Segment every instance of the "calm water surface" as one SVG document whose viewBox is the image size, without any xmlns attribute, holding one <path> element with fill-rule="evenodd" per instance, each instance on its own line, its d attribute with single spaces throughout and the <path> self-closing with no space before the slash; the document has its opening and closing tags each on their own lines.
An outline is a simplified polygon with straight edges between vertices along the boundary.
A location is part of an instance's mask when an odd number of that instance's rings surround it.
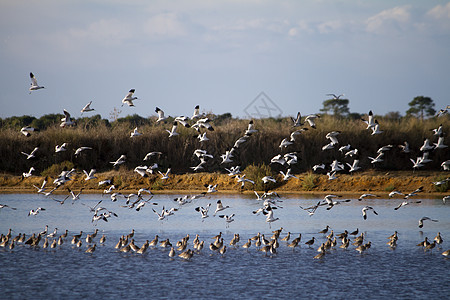
<svg viewBox="0 0 450 300">
<path fill-rule="evenodd" d="M 13 235 L 39 233 L 47 224 L 51 233 L 56 226 L 60 235 L 68 228 L 69 236 L 80 232 L 91 233 L 98 227 L 97 244 L 102 233 L 107 237 L 106 245 L 99 245 L 93 254 L 85 253 L 86 243 L 79 249 L 72 246 L 69 239 L 60 247 L 53 250 L 17 245 L 13 251 L 0 247 L 0 299 L 78 299 L 82 297 L 111 299 L 121 297 L 132 299 L 140 297 L 151 298 L 202 299 L 247 297 L 253 299 L 282 298 L 348 298 L 445 299 L 450 295 L 450 261 L 440 254 L 450 248 L 450 205 L 444 205 L 441 199 L 420 199 L 423 203 L 410 205 L 397 210 L 392 209 L 402 200 L 372 199 L 361 201 L 353 200 L 328 211 L 321 207 L 312 218 L 298 206 L 313 205 L 324 196 L 283 196 L 282 208 L 274 210 L 274 216 L 280 218 L 269 227 L 264 216 L 251 213 L 262 205 L 251 195 L 211 195 L 180 207 L 172 200 L 179 195 L 155 195 L 152 201 L 159 205 L 147 204 L 140 212 L 123 207 L 125 200 L 111 202 L 108 196 L 82 194 L 81 199 L 74 204 L 68 201 L 63 205 L 44 197 L 33 194 L 1 194 L 0 203 L 17 208 L 13 210 L 6 208 L 0 210 L 0 232 L 6 234 L 9 228 L 13 229 Z M 191 237 L 189 243 L 191 249 L 195 233 L 205 242 L 205 248 L 188 261 L 168 257 L 168 250 L 160 247 L 148 250 L 144 255 L 119 253 L 114 247 L 121 235 L 130 233 L 133 228 L 136 232 L 134 238 L 138 247 L 158 234 L 161 240 L 168 238 L 174 244 L 188 233 Z M 314 259 L 318 245 L 326 240 L 325 235 L 317 233 L 328 225 L 337 233 L 358 229 L 366 234 L 366 241 L 372 241 L 372 247 L 361 255 L 351 246 L 346 250 L 335 247 L 320 260 Z M 259 231 L 269 239 L 274 229 L 284 228 L 281 238 L 289 231 L 294 238 L 302 234 L 301 246 L 293 250 L 282 241 L 276 255 L 266 255 L 252 246 L 248 251 L 240 247 L 227 246 L 235 232 L 241 235 L 240 246 Z M 91 222 L 92 213 L 82 203 L 92 206 L 103 198 L 102 206 L 117 213 L 118 217 L 96 225 Z M 415 245 L 427 237 L 432 240 L 439 231 L 444 240 L 443 247 L 426 253 Z M 222 232 L 228 249 L 223 257 L 209 250 L 208 246 L 218 232 Z M 235 221 L 226 226 L 224 219 L 212 216 L 217 199 L 230 206 L 223 214 L 235 214 Z M 152 208 L 159 211 L 163 208 L 178 207 L 180 209 L 166 220 L 159 221 Z M 210 217 L 203 221 L 193 208 L 212 203 Z M 396 229 L 399 233 L 398 247 L 393 251 L 386 245 L 387 239 Z M 374 207 L 379 216 L 369 212 L 367 220 L 363 220 L 361 210 L 366 204 Z M 422 229 L 418 229 L 418 220 L 425 215 L 440 222 L 426 222 Z M 29 210 L 40 206 L 46 209 L 35 216 L 27 216 Z M 319 240 L 310 248 L 303 243 L 313 237 Z"/>
</svg>

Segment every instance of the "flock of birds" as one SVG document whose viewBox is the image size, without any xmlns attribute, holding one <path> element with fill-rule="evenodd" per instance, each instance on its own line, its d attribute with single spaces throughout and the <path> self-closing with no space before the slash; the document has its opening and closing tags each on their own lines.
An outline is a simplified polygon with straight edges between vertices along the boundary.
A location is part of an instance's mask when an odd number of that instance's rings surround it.
<svg viewBox="0 0 450 300">
<path fill-rule="evenodd" d="M 60 199 L 52 192 L 64 189 L 64 185 L 78 172 L 74 168 L 70 170 L 64 169 L 53 181 L 53 186 L 48 188 L 49 178 L 45 178 L 40 186 L 33 185 L 37 192 L 63 205 L 70 198 L 73 204 L 79 202 L 87 207 L 92 214 L 91 222 L 95 225 L 100 221 L 108 222 L 111 217 L 117 218 L 118 214 L 101 205 L 103 200 L 91 207 L 79 201 L 83 188 L 76 192 L 66 187 L 68 194 Z M 295 130 L 280 142 L 280 153 L 271 159 L 270 164 L 279 164 L 287 169 L 280 171 L 282 181 L 298 179 L 292 172 L 292 166 L 298 162 L 297 152 L 282 151 L 294 144 L 297 136 L 310 129 L 302 126 L 308 124 L 310 128 L 315 129 L 319 114 L 310 114 L 303 119 L 299 111 L 296 118 L 292 118 L 292 126 Z M 105 188 L 103 194 L 109 194 L 112 203 L 121 199 L 125 202 L 119 206 L 138 211 L 142 210 L 146 204 L 159 205 L 153 201 L 153 195 L 149 188 L 141 188 L 135 193 L 126 194 L 116 190 L 113 179 L 100 179 L 96 177 L 96 169 L 82 170 L 85 182 L 98 179 L 98 185 Z M 246 185 L 255 185 L 254 181 L 246 178 L 234 160 L 237 151 L 258 130 L 251 119 L 243 135 L 237 139 L 232 147 L 221 156 L 221 162 L 230 177 L 233 177 L 242 188 Z M 207 133 L 215 130 L 210 119 L 204 116 L 197 104 L 192 117 L 180 116 L 175 118 L 171 130 L 166 130 L 169 138 L 178 136 L 177 128 L 179 124 L 197 131 L 199 140 L 202 145 L 208 141 Z M 269 226 L 280 219 L 274 216 L 274 210 L 282 208 L 280 196 L 267 188 L 262 196 L 254 191 L 257 200 L 262 203 L 261 207 L 252 213 L 256 215 L 263 214 Z M 217 192 L 218 185 L 205 184 L 206 191 L 195 195 L 186 195 L 173 200 L 179 207 L 152 209 L 159 221 L 166 220 L 186 205 L 197 199 Z M 346 157 L 354 158 L 353 163 L 344 164 L 335 159 L 330 165 L 327 174 L 330 181 L 338 178 L 337 173 L 345 170 L 352 173 L 361 169 L 358 157 L 358 149 L 348 145 L 339 147 L 339 151 Z M 437 137 L 437 142 L 433 143 L 427 138 L 420 150 L 424 155 L 411 160 L 414 169 L 420 168 L 430 161 L 430 152 L 445 148 L 442 124 L 439 128 L 433 129 L 433 135 Z M 351 199 L 340 199 L 342 196 L 330 194 L 314 205 L 300 208 L 313 216 L 321 206 L 329 210 L 335 206 L 351 201 Z M 261 251 L 275 253 L 278 246 L 278 238 L 281 233 L 281 229 L 274 232 L 272 239 L 266 243 L 264 235 L 249 240 L 242 247 L 248 249 L 253 241 L 258 249 L 262 242 Z M 139 165 L 133 171 L 143 177 L 158 173 L 162 182 L 171 176 L 171 167 L 164 172 L 160 170 L 156 161 L 149 165 Z M 421 203 L 411 199 L 424 190 L 420 187 L 408 193 L 394 190 L 389 194 L 389 198 L 400 196 L 404 199 L 393 208 L 397 210 L 412 203 Z M 45 232 L 33 236 L 24 244 L 39 245 L 40 239 L 45 238 L 44 245 L 48 245 L 50 238 L 55 238 L 49 247 L 63 244 L 64 236 L 56 241 L 56 230 L 51 234 L 47 234 L 47 227 Z M 131 235 L 121 241 L 119 249 L 124 253 L 129 248 L 136 252 L 143 253 L 148 247 L 157 245 L 158 239 L 146 243 L 140 248 L 135 245 Z M 199 161 L 198 165 L 191 167 L 193 171 L 205 170 L 208 160 L 214 159 L 213 155 L 202 149 L 196 149 L 193 154 Z M 227 229 L 235 219 L 235 213 L 227 215 L 222 212 L 231 207 L 217 200 L 214 215 L 224 219 Z M 373 136 L 383 133 L 371 110 L 367 119 L 362 119 Z M 322 147 L 322 152 L 338 147 L 340 131 L 331 131 L 326 136 L 328 143 Z M 319 249 L 318 259 L 338 243 L 331 233 Z M 22 243 L 25 235 L 11 239 L 11 232 L 2 236 L 1 247 L 14 247 L 14 243 Z M 384 160 L 383 156 L 395 146 L 385 145 L 379 149 L 374 157 L 369 157 L 373 165 Z M 76 120 L 65 110 L 60 126 L 64 128 L 76 125 Z M 219 237 L 210 246 L 211 250 L 224 254 L 226 248 L 223 244 L 223 238 Z M 194 250 L 185 250 L 189 236 L 177 249 L 181 252 L 179 257 L 190 258 L 194 254 Z M 139 99 L 134 96 L 135 90 L 131 89 L 122 101 L 122 105 L 134 106 L 133 101 Z M 194 210 L 199 212 L 202 220 L 208 218 L 211 202 L 204 207 L 198 206 Z M 360 235 L 360 242 L 354 241 L 360 253 L 370 248 L 370 242 L 363 244 L 364 236 Z M 143 161 L 152 161 L 157 160 L 162 153 L 158 151 L 152 151 L 145 155 Z M 74 150 L 75 157 L 95 149 L 91 147 L 79 145 Z M 31 83 L 30 92 L 45 88 L 38 85 L 35 75 L 30 73 Z M 374 207 L 366 205 L 362 209 L 362 216 L 365 221 L 369 212 L 378 215 Z M 38 156 L 39 148 L 35 147 L 30 153 L 21 152 L 27 161 Z M 155 111 L 158 115 L 157 123 L 165 121 L 169 117 L 157 106 Z M 61 144 L 55 146 L 55 153 L 68 151 L 68 143 L 60 140 Z M 127 159 L 125 154 L 110 163 L 113 168 L 123 164 Z M 272 182 L 278 182 L 274 176 L 265 176 L 261 179 L 266 188 Z M 342 248 L 348 248 L 350 241 L 347 234 L 342 233 L 338 237 L 342 239 Z M 36 216 L 47 209 L 41 207 L 29 210 L 28 216 Z M 20 130 L 25 136 L 29 136 L 38 129 L 25 127 Z M 93 111 L 92 100 L 81 109 L 81 113 Z M 428 217 L 422 217 L 419 221 L 419 228 L 423 227 L 424 221 L 437 222 L 439 221 Z M 404 153 L 410 153 L 409 143 L 398 145 Z M 314 172 L 327 169 L 326 164 L 318 164 L 313 167 Z M 358 198 L 359 202 L 367 198 L 380 196 L 373 194 L 363 194 Z M 141 135 L 137 127 L 130 133 L 130 138 L 135 138 Z M 300 243 L 301 235 L 287 246 L 294 248 Z M 445 160 L 441 165 L 444 170 L 450 170 L 450 160 Z M 35 170 L 32 166 L 28 172 L 22 174 L 23 179 L 30 177 Z M 447 184 L 450 178 L 433 183 L 437 186 Z M 229 244 L 235 247 L 239 241 L 239 234 Z M 439 112 L 438 117 L 447 114 L 449 106 Z M 4 208 L 17 209 L 0 203 L 0 210 Z M 194 249 L 200 251 L 197 236 Z M 89 248 L 87 252 L 95 252 L 95 244 Z M 307 243 L 308 246 L 314 245 L 315 237 Z M 289 233 L 282 241 L 287 242 L 291 238 Z M 444 203 L 450 199 L 450 195 L 443 198 Z M 90 240 L 96 237 L 97 229 L 94 236 L 90 235 Z M 80 243 L 81 232 L 78 240 L 75 244 Z M 335 98 L 341 97 L 331 94 Z"/>
</svg>

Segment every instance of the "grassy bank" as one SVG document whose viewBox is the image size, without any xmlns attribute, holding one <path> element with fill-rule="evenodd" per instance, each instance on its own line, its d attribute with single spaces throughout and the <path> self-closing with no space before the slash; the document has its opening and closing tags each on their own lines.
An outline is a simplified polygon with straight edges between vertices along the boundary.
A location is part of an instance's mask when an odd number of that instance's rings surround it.
<svg viewBox="0 0 450 300">
<path fill-rule="evenodd" d="M 280 192 L 313 193 L 357 193 L 370 192 L 385 195 L 394 189 L 408 193 L 423 185 L 425 194 L 446 194 L 450 185 L 445 184 L 437 188 L 432 182 L 447 178 L 448 173 L 442 172 L 416 171 L 397 171 L 383 172 L 369 171 L 351 175 L 341 174 L 338 179 L 330 181 L 326 175 L 319 175 L 308 172 L 297 175 L 299 179 L 294 178 L 284 183 L 279 176 L 277 184 L 268 184 L 265 188 L 274 189 Z M 100 193 L 104 189 L 98 186 L 99 180 L 111 179 L 116 187 L 116 191 L 133 192 L 143 187 L 149 188 L 154 192 L 201 192 L 206 190 L 203 184 L 218 184 L 219 192 L 252 192 L 255 187 L 247 182 L 243 190 L 240 183 L 225 174 L 215 173 L 204 173 L 173 175 L 170 179 L 163 181 L 156 175 L 143 178 L 128 171 L 109 171 L 97 174 L 98 180 L 84 181 L 83 176 L 79 174 L 74 176 L 72 181 L 67 182 L 65 186 L 75 190 L 84 188 L 84 192 Z M 32 185 L 40 186 L 44 178 L 37 176 L 30 177 L 22 180 L 19 176 L 8 175 L 4 174 L 0 178 L 0 192 L 33 192 L 37 191 Z M 68 194 L 64 186 L 57 192 Z M 53 178 L 49 178 L 50 187 Z"/>
</svg>

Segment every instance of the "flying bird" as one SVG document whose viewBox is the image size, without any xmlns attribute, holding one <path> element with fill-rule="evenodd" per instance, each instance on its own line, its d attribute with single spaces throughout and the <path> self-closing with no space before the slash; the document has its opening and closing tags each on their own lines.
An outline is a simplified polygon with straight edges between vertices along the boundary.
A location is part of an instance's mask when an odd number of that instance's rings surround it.
<svg viewBox="0 0 450 300">
<path fill-rule="evenodd" d="M 374 207 L 369 206 L 365 206 L 364 208 L 363 206 L 362 213 L 364 220 L 368 219 L 367 218 L 367 211 L 372 210 L 375 215 L 379 215 L 378 214 L 373 208 Z"/>
<path fill-rule="evenodd" d="M 42 89 L 46 88 L 43 86 L 39 86 L 36 79 L 35 75 L 31 72 L 30 73 L 31 85 L 29 89 L 31 95 L 31 91 Z"/>
<path fill-rule="evenodd" d="M 84 106 L 81 110 L 81 114 L 84 114 L 82 113 L 87 112 L 94 111 L 94 109 L 89 106 L 93 103 L 92 102 L 91 100 L 89 103 Z"/>
<path fill-rule="evenodd" d="M 122 100 L 122 107 L 125 103 L 129 106 L 134 106 L 134 105 L 133 101 L 138 99 L 138 98 L 133 96 L 135 89 L 130 89 L 128 93 Z"/>
</svg>

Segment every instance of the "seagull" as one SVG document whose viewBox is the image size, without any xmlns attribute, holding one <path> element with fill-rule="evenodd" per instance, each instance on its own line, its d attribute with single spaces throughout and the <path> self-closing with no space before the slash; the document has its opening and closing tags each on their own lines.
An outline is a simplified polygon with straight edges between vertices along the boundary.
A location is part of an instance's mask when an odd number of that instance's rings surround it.
<svg viewBox="0 0 450 300">
<path fill-rule="evenodd" d="M 153 212 L 158 216 L 158 220 L 161 221 L 165 219 L 166 215 L 165 216 L 165 211 L 164 206 L 161 213 L 159 213 L 154 209 L 152 207 Z"/>
<path fill-rule="evenodd" d="M 435 135 L 439 136 L 443 134 L 443 128 L 441 123 L 438 128 L 434 129 L 430 129 L 432 132 L 433 130 L 434 135 Z"/>
<path fill-rule="evenodd" d="M 207 184 L 203 185 L 207 188 L 207 192 L 205 193 L 213 193 L 217 192 L 217 188 L 218 184 L 213 185 L 209 184 Z"/>
<path fill-rule="evenodd" d="M 17 208 L 11 207 L 5 204 L 0 204 L 0 209 L 7 208 L 9 208 L 13 210 L 17 210 Z"/>
<path fill-rule="evenodd" d="M 326 175 L 328 176 L 328 180 L 333 180 L 337 179 L 336 172 L 336 171 L 332 172 L 328 172 Z"/>
<path fill-rule="evenodd" d="M 445 109 L 440 109 L 436 115 L 436 117 L 440 117 L 446 115 L 448 113 L 448 109 L 450 109 L 450 105 L 447 105 Z"/>
<path fill-rule="evenodd" d="M 170 179 L 169 178 L 169 173 L 171 172 L 171 168 L 168 168 L 166 172 L 167 173 L 163 173 L 160 171 L 157 172 L 162 176 L 161 179 L 162 180 Z"/>
<path fill-rule="evenodd" d="M 278 218 L 274 218 L 273 214 L 273 210 L 272 207 L 268 206 L 263 212 L 264 215 L 266 215 L 266 222 L 270 224 L 269 225 L 273 222 L 277 221 L 278 220 L 280 219 Z"/>
<path fill-rule="evenodd" d="M 204 169 L 203 165 L 205 165 L 207 163 L 205 159 L 206 158 L 201 157 L 200 159 L 200 163 L 196 166 L 190 167 L 193 171 L 196 171 Z"/>
<path fill-rule="evenodd" d="M 436 143 L 434 143 L 434 150 L 436 149 L 440 149 L 447 148 L 448 146 L 444 144 L 444 139 L 443 134 L 440 134 L 438 140 L 438 142 Z"/>
<path fill-rule="evenodd" d="M 380 196 L 373 194 L 367 193 L 365 193 L 361 195 L 358 199 L 359 201 L 363 200 L 367 197 L 380 197 Z"/>
<path fill-rule="evenodd" d="M 154 156 L 163 154 L 161 153 L 163 152 L 154 151 L 152 152 L 147 153 L 143 160 L 145 161 L 150 159 Z"/>
<path fill-rule="evenodd" d="M 31 210 L 29 211 L 28 216 L 32 215 L 36 216 L 40 211 L 45 211 L 45 208 L 39 207 L 35 210 Z"/>
<path fill-rule="evenodd" d="M 442 167 L 444 171 L 450 170 L 450 160 L 447 160 L 441 163 L 441 167 Z"/>
<path fill-rule="evenodd" d="M 31 167 L 29 171 L 27 172 L 29 173 L 25 173 L 25 171 L 22 175 L 23 178 L 27 178 L 32 176 L 32 172 L 36 169 L 33 167 Z"/>
<path fill-rule="evenodd" d="M 177 122 L 174 122 L 171 130 L 170 131 L 166 129 L 166 132 L 170 133 L 169 134 L 169 138 L 175 136 L 180 135 L 178 134 L 180 133 L 176 132 L 178 124 Z"/>
<path fill-rule="evenodd" d="M 103 200 L 101 200 L 93 207 L 89 207 L 91 206 L 84 204 L 86 203 L 80 203 L 83 205 L 88 207 L 90 211 L 91 212 L 95 212 L 97 211 L 97 207 L 100 205 Z"/>
<path fill-rule="evenodd" d="M 447 202 L 445 201 L 450 201 L 450 195 L 446 195 L 448 196 L 444 196 L 442 199 L 444 204 Z"/>
<path fill-rule="evenodd" d="M 324 198 L 325 203 L 321 204 L 322 205 L 328 205 L 327 210 L 329 210 L 334 206 L 339 204 L 343 202 L 350 202 L 351 200 L 349 199 L 333 201 L 334 198 L 342 197 L 342 196 L 331 194 L 327 195 Z"/>
<path fill-rule="evenodd" d="M 430 143 L 429 139 L 426 138 L 424 141 L 424 143 L 419 150 L 423 152 L 426 151 L 432 150 L 434 148 Z"/>
<path fill-rule="evenodd" d="M 161 108 L 156 107 L 155 111 L 158 115 L 158 119 L 156 120 L 157 124 L 158 122 L 166 120 L 167 118 L 164 113 L 165 112 L 160 109 Z"/>
<path fill-rule="evenodd" d="M 214 129 L 210 123 L 208 122 L 210 121 L 209 118 L 201 118 L 203 119 L 199 119 L 194 125 L 190 126 L 195 129 L 199 132 L 200 128 L 205 128 L 210 131 L 214 131 Z"/>
<path fill-rule="evenodd" d="M 402 192 L 394 190 L 395 191 L 390 192 L 388 196 L 390 197 L 388 198 L 391 198 L 395 196 L 396 195 L 404 195 Z"/>
<path fill-rule="evenodd" d="M 76 123 L 71 117 L 69 112 L 65 109 L 64 108 L 63 112 L 65 116 L 65 117 L 61 119 L 61 122 L 60 127 L 65 128 L 67 126 L 68 126 L 76 125 Z"/>
<path fill-rule="evenodd" d="M 412 201 L 406 200 L 404 201 L 394 208 L 394 210 L 398 210 L 400 208 L 410 204 L 411 203 L 421 203 L 420 199 L 419 201 Z"/>
<path fill-rule="evenodd" d="M 418 159 L 414 160 L 410 158 L 410 160 L 413 164 L 413 169 L 416 169 L 420 168 L 424 166 L 422 162 L 422 157 L 418 157 L 416 158 Z"/>
<path fill-rule="evenodd" d="M 431 183 L 437 186 L 439 186 L 445 184 L 450 181 L 450 177 L 448 178 L 446 178 L 446 179 L 434 182 Z"/>
<path fill-rule="evenodd" d="M 46 177 L 43 182 L 41 186 L 39 187 L 33 184 L 33 188 L 34 186 L 37 190 L 37 193 L 44 193 L 46 189 L 46 187 L 45 187 L 47 183 L 47 177 Z"/>
<path fill-rule="evenodd" d="M 234 166 L 232 167 L 228 169 L 229 168 L 223 168 L 229 173 L 226 175 L 231 176 L 235 176 L 241 173 L 240 168 L 240 166 Z"/>
<path fill-rule="evenodd" d="M 379 129 L 379 124 L 377 120 L 375 120 L 375 124 L 372 128 L 372 132 L 371 135 L 381 134 L 383 131 Z"/>
<path fill-rule="evenodd" d="M 382 157 L 384 156 L 384 152 L 382 152 L 378 154 L 375 158 L 368 156 L 368 157 L 371 161 L 372 164 L 378 163 L 383 161 Z"/>
<path fill-rule="evenodd" d="M 133 95 L 135 91 L 135 89 L 131 89 L 125 97 L 125 98 L 122 99 L 122 107 L 125 103 L 129 106 L 134 106 L 133 101 L 138 99 L 137 97 L 133 97 Z"/>
<path fill-rule="evenodd" d="M 194 109 L 194 112 L 191 118 L 191 119 L 195 119 L 200 117 L 203 115 L 201 114 L 200 113 L 200 106 L 198 105 L 196 105 Z"/>
<path fill-rule="evenodd" d="M 318 118 L 320 118 L 320 115 L 316 114 L 311 114 L 305 117 L 305 122 L 309 122 L 308 123 L 312 128 L 316 129 L 315 119 Z"/>
<path fill-rule="evenodd" d="M 315 172 L 319 169 L 325 169 L 325 164 L 321 163 L 323 164 L 319 164 L 315 165 L 312 167 L 313 171 L 315 171 Z"/>
<path fill-rule="evenodd" d="M 295 141 L 295 137 L 298 135 L 302 134 L 303 132 L 308 130 L 308 128 L 303 128 L 299 130 L 297 130 L 295 131 L 290 134 L 290 142 L 294 142 Z"/>
<path fill-rule="evenodd" d="M 126 159 L 126 155 L 122 155 L 115 161 L 109 163 L 113 164 L 113 168 L 114 167 L 121 164 L 125 163 Z"/>
<path fill-rule="evenodd" d="M 210 138 L 206 137 L 206 132 L 202 133 L 204 134 L 200 134 L 199 133 L 198 138 L 201 143 L 208 141 L 210 140 L 208 139 Z"/>
<path fill-rule="evenodd" d="M 375 215 L 379 215 L 378 214 L 373 208 L 374 207 L 369 206 L 365 206 L 364 208 L 363 206 L 362 213 L 364 220 L 368 219 L 367 218 L 367 213 L 365 213 L 369 210 L 372 210 Z"/>
<path fill-rule="evenodd" d="M 297 113 L 297 117 L 294 119 L 292 116 L 291 119 L 293 123 L 293 127 L 299 127 L 304 125 L 305 124 L 301 122 L 301 114 L 300 112 Z"/>
<path fill-rule="evenodd" d="M 254 129 L 254 125 L 253 120 L 250 120 L 248 126 L 247 130 L 245 131 L 245 135 L 248 136 L 254 133 L 258 132 L 258 130 Z"/>
<path fill-rule="evenodd" d="M 30 154 L 24 152 L 20 152 L 24 155 L 28 157 L 26 159 L 28 160 L 32 158 L 35 158 L 35 154 L 39 148 L 37 147 L 36 146 Z"/>
<path fill-rule="evenodd" d="M 406 194 L 404 198 L 407 199 L 408 199 L 413 196 L 414 196 L 418 195 L 416 194 L 423 191 L 423 186 L 421 186 L 412 192 L 408 194 Z"/>
<path fill-rule="evenodd" d="M 196 211 L 201 213 L 201 218 L 204 219 L 208 217 L 208 214 L 211 204 L 210 202 L 206 207 L 196 207 L 195 209 Z"/>
<path fill-rule="evenodd" d="M 362 168 L 359 165 L 359 160 L 355 159 L 353 162 L 353 163 L 351 166 L 348 162 L 347 164 L 350 168 L 349 172 L 351 173 L 356 171 Z"/>
<path fill-rule="evenodd" d="M 339 98 L 345 95 L 343 94 L 337 95 L 332 93 L 330 94 L 325 94 L 328 96 L 332 96 L 333 98 L 333 99 L 337 100 L 341 99 Z"/>
<path fill-rule="evenodd" d="M 31 95 L 31 91 L 32 91 L 40 89 L 44 89 L 46 87 L 42 86 L 39 86 L 35 77 L 33 73 L 31 71 L 30 73 L 31 85 L 29 89 Z"/>
<path fill-rule="evenodd" d="M 376 123 L 374 121 L 373 112 L 370 110 L 368 114 L 368 120 L 366 120 L 361 118 L 362 121 L 367 124 L 367 128 L 365 129 L 373 129 L 371 128 L 375 127 Z"/>
<path fill-rule="evenodd" d="M 398 145 L 398 146 L 401 150 L 401 152 L 406 153 L 410 153 L 410 149 L 409 144 L 406 140 L 403 145 Z"/>
<path fill-rule="evenodd" d="M 421 228 L 423 227 L 423 221 L 428 220 L 429 220 L 433 222 L 438 222 L 438 220 L 435 220 L 428 217 L 423 217 L 419 220 L 418 224 L 419 223 L 418 227 Z"/>
<path fill-rule="evenodd" d="M 279 147 L 282 149 L 285 148 L 289 147 L 288 146 L 293 144 L 293 142 L 291 142 L 288 138 L 284 138 L 281 142 Z"/>
<path fill-rule="evenodd" d="M 298 179 L 298 177 L 295 177 L 297 176 L 291 174 L 291 169 L 289 168 L 286 172 L 285 174 L 283 171 L 280 171 L 280 174 L 283 175 L 283 181 L 286 181 L 292 178 L 294 178 Z"/>
<path fill-rule="evenodd" d="M 305 208 L 301 207 L 303 206 L 298 206 L 302 209 L 308 212 L 309 216 L 310 216 L 314 215 L 317 209 L 320 205 L 321 201 L 318 201 L 316 205 Z"/>
<path fill-rule="evenodd" d="M 89 103 L 84 106 L 81 110 L 81 114 L 84 114 L 82 113 L 87 112 L 94 111 L 94 109 L 89 106 L 93 103 L 92 102 L 91 100 Z"/>
<path fill-rule="evenodd" d="M 342 132 L 338 131 L 334 131 L 327 133 L 326 138 L 330 140 L 331 144 L 333 144 L 334 145 L 339 143 L 337 139 L 337 136 Z"/>
<path fill-rule="evenodd" d="M 147 173 L 148 167 L 146 166 L 138 166 L 134 169 L 134 173 L 135 172 L 142 176 L 143 177 L 148 177 Z"/>
<path fill-rule="evenodd" d="M 76 194 L 69 188 L 66 189 L 68 190 L 69 194 L 64 200 L 64 201 L 70 197 L 72 197 L 73 202 L 72 203 L 72 204 L 77 200 L 81 199 L 79 198 L 84 188 L 81 188 L 79 192 Z"/>
<path fill-rule="evenodd" d="M 245 178 L 244 179 L 245 175 L 244 173 L 242 176 L 236 175 L 235 179 L 236 179 L 238 183 L 241 183 L 241 187 L 243 188 L 245 184 L 245 182 L 248 182 L 252 184 L 255 184 L 255 182 L 249 179 Z"/>
<path fill-rule="evenodd" d="M 233 222 L 234 221 L 233 216 L 234 218 L 235 214 L 230 214 L 232 215 L 219 215 L 220 218 L 224 218 L 227 224 L 226 228 L 227 227 L 228 228 L 229 227 L 229 223 Z"/>
<path fill-rule="evenodd" d="M 266 183 L 270 182 L 276 183 L 276 180 L 271 176 L 265 176 L 262 178 L 260 179 L 265 183 L 263 184 L 268 184 Z"/>
<path fill-rule="evenodd" d="M 84 180 L 87 181 L 93 179 L 94 179 L 98 178 L 93 175 L 96 173 L 96 169 L 91 169 L 89 173 L 85 170 L 83 170 L 83 172 L 86 176 Z"/>
<path fill-rule="evenodd" d="M 30 136 L 32 132 L 39 131 L 38 129 L 28 126 L 26 126 L 21 128 L 20 132 L 27 137 L 29 137 Z"/>
<path fill-rule="evenodd" d="M 55 153 L 57 153 L 62 152 L 67 150 L 66 148 L 68 145 L 68 143 L 64 143 L 60 145 L 56 145 L 55 148 Z"/>
<path fill-rule="evenodd" d="M 286 159 L 280 154 L 279 154 L 275 156 L 271 159 L 271 164 L 274 163 L 278 163 L 282 165 L 285 165 L 286 163 Z"/>
<path fill-rule="evenodd" d="M 235 148 L 232 148 L 232 149 L 228 151 L 229 150 L 227 150 L 224 155 L 223 153 L 221 156 L 222 160 L 221 164 L 225 163 L 229 163 L 233 162 L 232 157 L 233 159 L 233 152 Z"/>
<path fill-rule="evenodd" d="M 228 208 L 230 208 L 230 206 L 226 205 L 228 206 L 223 206 L 222 202 L 221 200 L 217 200 L 216 207 L 216 209 L 213 215 L 215 216 L 218 212 L 222 211 Z"/>
<path fill-rule="evenodd" d="M 91 147 L 84 146 L 77 148 L 75 151 L 74 155 L 77 156 L 83 151 L 87 150 L 91 150 L 93 148 Z"/>
<path fill-rule="evenodd" d="M 142 135 L 143 134 L 138 132 L 138 127 L 134 127 L 136 128 L 130 133 L 130 137 L 132 138 L 135 137 Z"/>
</svg>

